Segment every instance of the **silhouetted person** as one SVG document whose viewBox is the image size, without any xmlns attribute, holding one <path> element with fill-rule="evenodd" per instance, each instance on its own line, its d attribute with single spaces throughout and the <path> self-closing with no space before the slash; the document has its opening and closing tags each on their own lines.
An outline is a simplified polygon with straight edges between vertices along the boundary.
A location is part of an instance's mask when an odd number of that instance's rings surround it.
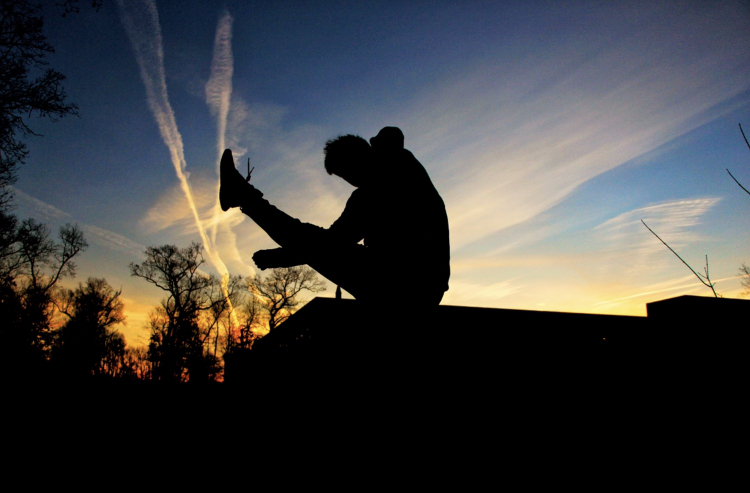
<svg viewBox="0 0 750 493">
<path fill-rule="evenodd" d="M 450 272 L 449 228 L 444 203 L 424 168 L 404 146 L 404 136 L 397 127 L 384 127 L 369 143 L 359 136 L 346 135 L 327 141 L 324 150 L 326 171 L 341 178 L 356 187 L 340 217 L 327 229 L 299 221 L 276 208 L 263 198 L 263 194 L 245 180 L 236 169 L 229 148 L 222 155 L 220 200 L 223 211 L 238 206 L 283 248 L 257 251 L 252 258 L 260 269 L 307 264 L 362 302 L 396 304 L 405 310 L 438 305 L 447 289 Z"/>
</svg>

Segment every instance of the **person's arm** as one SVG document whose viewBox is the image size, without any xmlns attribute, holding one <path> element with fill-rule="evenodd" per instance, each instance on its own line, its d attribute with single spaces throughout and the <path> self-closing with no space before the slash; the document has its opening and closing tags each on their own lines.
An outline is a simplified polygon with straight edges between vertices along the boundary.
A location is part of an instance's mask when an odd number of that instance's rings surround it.
<svg viewBox="0 0 750 493">
<path fill-rule="evenodd" d="M 332 238 L 336 241 L 340 241 L 346 243 L 357 243 L 364 238 L 364 210 L 363 205 L 364 197 L 361 189 L 357 189 L 352 194 L 348 200 L 345 208 L 341 215 L 328 229 Z"/>
<path fill-rule="evenodd" d="M 329 242 L 345 244 L 357 244 L 364 236 L 362 230 L 363 220 L 362 203 L 363 197 L 359 190 L 355 190 L 340 217 L 326 230 L 313 225 L 301 223 L 299 227 L 310 228 L 314 234 L 308 235 L 308 241 L 298 246 L 288 246 L 281 248 L 257 251 L 253 256 L 253 260 L 258 268 L 262 270 L 271 268 L 289 267 L 306 264 L 317 248 L 329 248 L 325 245 Z"/>
<path fill-rule="evenodd" d="M 273 268 L 291 267 L 307 264 L 304 253 L 288 248 L 275 248 L 277 249 L 260 250 L 253 255 L 253 259 L 257 267 L 262 270 Z"/>
</svg>

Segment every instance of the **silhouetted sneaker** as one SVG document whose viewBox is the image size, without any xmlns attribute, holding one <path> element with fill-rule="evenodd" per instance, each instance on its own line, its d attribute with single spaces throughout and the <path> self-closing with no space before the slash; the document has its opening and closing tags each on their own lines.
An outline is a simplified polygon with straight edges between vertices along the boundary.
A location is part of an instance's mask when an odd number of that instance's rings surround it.
<svg viewBox="0 0 750 493">
<path fill-rule="evenodd" d="M 264 195 L 261 192 L 247 182 L 235 167 L 231 149 L 226 149 L 222 156 L 220 164 L 220 188 L 219 195 L 220 205 L 223 211 L 227 211 L 229 208 L 242 206 L 243 200 L 254 195 L 260 198 Z"/>
</svg>

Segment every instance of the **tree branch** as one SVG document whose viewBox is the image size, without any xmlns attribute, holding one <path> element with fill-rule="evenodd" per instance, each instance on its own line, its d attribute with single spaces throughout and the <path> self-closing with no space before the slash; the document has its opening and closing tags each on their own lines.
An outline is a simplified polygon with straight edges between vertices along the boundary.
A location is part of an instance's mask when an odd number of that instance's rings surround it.
<svg viewBox="0 0 750 493">
<path fill-rule="evenodd" d="M 708 265 L 707 254 L 706 257 L 706 266 L 705 268 L 706 276 L 703 276 L 695 271 L 688 263 L 663 240 L 642 220 L 641 221 L 645 227 L 679 259 L 684 265 L 688 267 L 693 274 L 697 277 L 702 284 L 710 288 L 714 294 L 717 298 L 719 297 L 714 288 L 714 283 L 710 283 L 710 279 L 708 276 Z M 702 279 L 705 277 L 706 280 Z"/>
<path fill-rule="evenodd" d="M 750 194 L 750 190 L 749 192 L 731 173 L 727 168 L 726 170 L 733 179 L 738 186 L 743 189 L 746 193 Z"/>
</svg>

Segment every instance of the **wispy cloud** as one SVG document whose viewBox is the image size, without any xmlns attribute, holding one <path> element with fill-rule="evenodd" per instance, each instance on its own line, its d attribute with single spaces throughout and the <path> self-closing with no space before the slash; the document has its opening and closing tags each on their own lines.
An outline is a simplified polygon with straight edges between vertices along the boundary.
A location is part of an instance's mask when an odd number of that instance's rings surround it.
<svg viewBox="0 0 750 493">
<path fill-rule="evenodd" d="M 453 244 L 455 249 L 527 220 L 556 205 L 581 184 L 606 171 L 635 158 L 733 109 L 717 106 L 748 89 L 746 52 L 726 48 L 748 42 L 748 25 L 747 18 L 724 11 L 708 15 L 700 9 L 668 7 L 645 8 L 628 14 L 607 16 L 603 7 L 599 27 L 581 32 L 562 32 L 550 46 L 538 46 L 533 53 L 520 51 L 513 43 L 501 46 L 477 65 L 449 80 L 438 81 L 390 117 L 407 129 L 407 144 L 428 167 L 449 208 Z"/>
<path fill-rule="evenodd" d="M 35 198 L 14 187 L 15 200 L 17 207 L 41 222 L 69 222 L 76 223 L 82 230 L 87 241 L 95 243 L 107 249 L 126 254 L 129 258 L 138 257 L 146 250 L 145 246 L 122 235 L 98 226 L 76 221 L 72 215 L 52 205 Z"/>
<path fill-rule="evenodd" d="M 476 283 L 459 280 L 451 282 L 451 288 L 445 295 L 441 304 L 471 306 L 488 307 L 501 305 L 504 298 L 507 298 L 517 293 L 525 287 L 516 278 L 488 284 Z"/>
<path fill-rule="evenodd" d="M 164 67 L 161 33 L 157 9 L 153 0 L 118 0 L 121 19 L 132 45 L 147 94 L 147 101 L 156 121 L 163 140 L 169 149 L 173 165 L 182 190 L 186 198 L 205 248 L 207 255 L 221 276 L 226 276 L 228 272 L 224 263 L 216 253 L 201 221 L 187 176 L 183 142 L 168 97 Z"/>
<path fill-rule="evenodd" d="M 170 151 L 172 162 L 182 190 L 187 200 L 205 249 L 207 256 L 222 278 L 222 287 L 227 295 L 228 270 L 201 220 L 187 176 L 183 142 L 168 97 L 164 67 L 161 33 L 157 9 L 153 0 L 117 0 L 122 21 L 131 42 L 146 90 L 148 104 L 155 118 L 163 139 Z M 220 20 L 217 32 L 215 56 L 212 65 L 212 77 L 206 89 L 207 103 L 218 114 L 220 136 L 218 145 L 222 148 L 231 93 L 232 59 L 231 54 L 231 30 L 232 18 L 226 12 Z M 231 316 L 236 317 L 233 310 Z"/>
<path fill-rule="evenodd" d="M 42 222 L 51 221 L 68 220 L 72 218 L 70 214 L 61 210 L 54 206 L 33 197 L 29 195 L 17 188 L 13 187 L 13 194 L 17 205 L 23 210 L 31 212 L 34 218 Z"/>
<path fill-rule="evenodd" d="M 605 222 L 594 229 L 595 237 L 603 247 L 604 254 L 610 256 L 627 257 L 627 264 L 613 259 L 607 264 L 617 265 L 620 272 L 633 273 L 653 272 L 664 268 L 666 264 L 663 260 L 672 254 L 642 225 L 641 220 L 645 222 L 665 241 L 674 249 L 678 251 L 687 245 L 702 241 L 703 237 L 696 228 L 704 215 L 720 202 L 720 198 L 708 198 L 672 201 L 652 205 L 627 212 Z"/>
<path fill-rule="evenodd" d="M 119 251 L 128 255 L 132 258 L 139 258 L 147 248 L 143 245 L 131 240 L 126 237 L 103 228 L 88 224 L 82 224 L 81 227 L 87 238 L 92 239 L 101 245 L 113 250 Z"/>
<path fill-rule="evenodd" d="M 212 113 L 217 119 L 217 145 L 216 176 L 219 177 L 220 159 L 226 145 L 227 122 L 232 94 L 232 80 L 234 68 L 234 63 L 232 51 L 232 31 L 233 17 L 225 10 L 219 19 L 215 36 L 213 57 L 211 65 L 211 75 L 205 87 L 206 101 Z M 219 200 L 218 178 L 215 188 L 215 197 L 213 209 L 213 216 L 210 229 L 212 241 L 215 243 L 221 210 Z"/>
<path fill-rule="evenodd" d="M 445 299 L 447 303 L 568 311 L 643 314 L 645 303 L 657 299 L 665 294 L 705 294 L 706 289 L 680 263 L 639 221 L 644 219 L 690 261 L 696 260 L 689 255 L 696 246 L 707 240 L 700 232 L 704 217 L 720 202 L 717 197 L 668 201 L 631 210 L 587 229 L 572 231 L 574 241 L 566 241 L 561 231 L 548 239 L 532 239 L 534 247 L 530 252 L 523 232 L 519 241 L 511 241 L 509 247 L 452 261 L 453 276 Z M 702 255 L 694 267 L 701 271 L 703 259 Z"/>
<path fill-rule="evenodd" d="M 708 293 L 705 288 L 696 283 L 696 278 L 691 274 L 683 277 L 652 285 L 645 287 L 642 291 L 615 299 L 603 301 L 594 304 L 594 306 L 612 306 L 638 298 L 651 297 L 654 295 L 660 295 L 671 292 L 679 291 L 683 294 L 700 292 L 704 294 Z M 712 280 L 715 284 L 736 280 L 736 276 L 734 277 Z"/>
<path fill-rule="evenodd" d="M 217 151 L 222 152 L 224 147 L 227 118 L 229 112 L 232 89 L 233 66 L 234 62 L 231 46 L 233 17 L 225 10 L 219 19 L 216 31 L 213 56 L 211 64 L 211 74 L 205 88 L 206 101 L 212 113 L 217 117 L 218 135 Z"/>
</svg>

